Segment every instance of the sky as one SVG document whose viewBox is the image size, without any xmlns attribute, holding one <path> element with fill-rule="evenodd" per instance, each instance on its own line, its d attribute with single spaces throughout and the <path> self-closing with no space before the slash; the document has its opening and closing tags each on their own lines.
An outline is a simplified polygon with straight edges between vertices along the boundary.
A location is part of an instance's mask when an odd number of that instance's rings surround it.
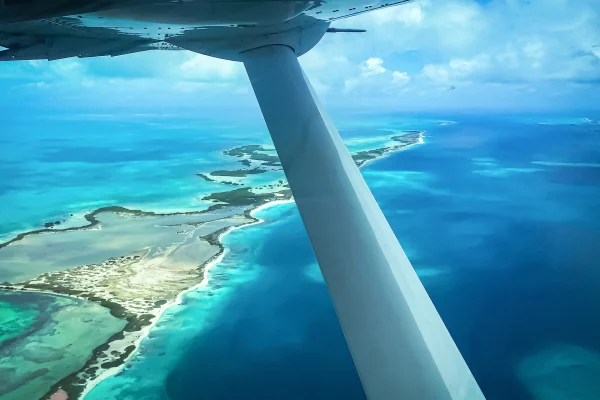
<svg viewBox="0 0 600 400">
<path fill-rule="evenodd" d="M 477 110 L 514 111 L 600 110 L 600 0 L 418 0 L 409 4 L 385 9 L 334 22 L 333 27 L 367 29 L 366 33 L 345 33 L 327 34 L 315 48 L 299 59 L 303 67 L 326 106 L 333 109 L 402 111 Z M 70 59 L 51 61 L 0 62 L 0 107 L 6 112 L 17 109 L 75 112 L 86 110 L 107 111 L 117 109 L 145 112 L 160 110 L 221 110 L 225 107 L 257 108 L 243 65 L 184 51 L 155 51 L 110 58 Z"/>
</svg>

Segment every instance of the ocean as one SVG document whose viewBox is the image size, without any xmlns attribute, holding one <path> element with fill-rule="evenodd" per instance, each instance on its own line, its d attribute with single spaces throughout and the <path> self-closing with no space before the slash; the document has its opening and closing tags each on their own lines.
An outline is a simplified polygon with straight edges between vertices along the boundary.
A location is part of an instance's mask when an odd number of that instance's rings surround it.
<svg viewBox="0 0 600 400">
<path fill-rule="evenodd" d="M 487 398 L 524 400 L 597 399 L 600 392 L 600 291 L 600 124 L 596 115 L 560 116 L 540 115 L 477 116 L 471 115 L 429 116 L 382 115 L 356 117 L 338 122 L 343 137 L 367 141 L 384 130 L 425 129 L 425 143 L 369 164 L 362 172 Z M 181 303 L 168 309 L 121 372 L 100 382 L 85 399 L 282 399 L 364 399 L 365 397 L 300 218 L 293 203 L 270 207 L 255 214 L 265 222 L 233 231 L 223 239 L 227 251 L 222 262 L 209 269 L 207 286 L 183 294 Z M 36 165 L 22 166 L 14 159 L 14 176 L 35 179 L 27 174 L 49 162 L 56 164 L 49 187 L 30 187 L 54 198 L 47 209 L 21 195 L 18 180 L 6 180 L 2 200 L 19 198 L 21 214 L 3 212 L 2 226 L 6 233 L 67 213 L 84 211 L 91 204 L 124 204 L 142 207 L 187 208 L 199 206 L 197 193 L 213 190 L 193 176 L 213 161 L 226 163 L 217 153 L 235 145 L 269 142 L 263 127 L 258 123 L 249 131 L 240 124 L 226 128 L 217 124 L 209 128 L 197 122 L 172 121 L 166 126 L 187 126 L 179 129 L 155 128 L 143 137 L 142 130 L 149 120 L 140 125 L 111 121 L 112 130 L 126 132 L 111 142 L 96 123 L 84 147 L 82 137 L 55 145 L 51 159 L 33 160 Z M 194 144 L 199 144 L 197 128 L 213 140 L 198 154 Z M 76 194 L 83 175 L 92 193 Z M 85 150 L 90 157 L 71 158 Z M 71 204 L 67 211 L 60 204 Z"/>
</svg>

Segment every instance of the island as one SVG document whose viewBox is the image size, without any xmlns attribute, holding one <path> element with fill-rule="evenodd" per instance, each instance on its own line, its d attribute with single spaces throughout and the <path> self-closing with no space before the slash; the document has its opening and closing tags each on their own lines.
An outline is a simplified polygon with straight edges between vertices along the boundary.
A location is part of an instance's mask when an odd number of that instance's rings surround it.
<svg viewBox="0 0 600 400">
<path fill-rule="evenodd" d="M 352 157 L 359 168 L 363 166 L 369 162 L 382 157 L 393 152 L 403 149 L 414 144 L 418 144 L 422 142 L 423 132 L 411 130 L 409 131 L 403 131 L 405 134 L 392 136 L 389 139 L 393 142 L 389 145 L 384 147 L 360 151 L 352 155 Z"/>
<path fill-rule="evenodd" d="M 210 206 L 204 210 L 164 214 L 115 206 L 100 208 L 85 215 L 86 225 L 60 228 L 55 224 L 20 234 L 5 243 L 0 243 L 0 283 L 0 289 L 25 292 L 36 292 L 61 295 L 95 303 L 107 309 L 112 316 L 124 322 L 103 344 L 95 348 L 84 366 L 73 371 L 39 393 L 39 399 L 47 399 L 57 392 L 71 399 L 80 398 L 87 390 L 110 373 L 116 372 L 133 353 L 164 310 L 181 299 L 182 293 L 202 285 L 208 269 L 222 258 L 225 251 L 220 239 L 232 229 L 259 222 L 252 214 L 255 209 L 280 201 L 292 201 L 293 195 L 286 181 L 282 179 L 281 165 L 274 150 L 262 145 L 252 144 L 225 150 L 222 154 L 236 158 L 246 169 L 220 170 L 198 174 L 201 178 L 212 181 L 217 177 L 234 177 L 240 180 L 234 183 L 243 187 L 215 192 L 203 198 Z M 422 142 L 423 131 L 409 131 L 388 137 L 384 147 L 362 150 L 352 155 L 356 164 L 361 167 L 374 160 Z M 264 174 L 270 171 L 279 171 L 279 175 L 272 181 L 256 186 L 249 186 L 247 181 L 252 175 Z"/>
<path fill-rule="evenodd" d="M 276 167 L 281 166 L 280 161 L 274 149 L 261 145 L 248 145 L 244 146 L 238 147 L 224 151 L 225 155 L 241 158 L 240 162 L 247 166 L 253 165 L 253 162 L 265 167 L 269 166 Z"/>
<path fill-rule="evenodd" d="M 267 172 L 266 170 L 257 167 L 252 169 L 226 170 L 219 170 L 211 172 L 209 176 L 222 176 L 241 177 L 245 177 L 249 175 L 255 174 L 259 174 Z"/>
<path fill-rule="evenodd" d="M 260 174 L 267 172 L 269 170 L 258 167 L 250 169 L 226 170 L 219 170 L 211 172 L 207 174 L 201 173 L 195 174 L 198 176 L 207 181 L 233 185 L 243 185 L 240 182 L 228 181 L 219 178 L 227 177 L 234 178 L 244 178 L 249 175 L 253 175 Z M 243 159 L 244 165 L 251 165 L 249 160 Z"/>
</svg>

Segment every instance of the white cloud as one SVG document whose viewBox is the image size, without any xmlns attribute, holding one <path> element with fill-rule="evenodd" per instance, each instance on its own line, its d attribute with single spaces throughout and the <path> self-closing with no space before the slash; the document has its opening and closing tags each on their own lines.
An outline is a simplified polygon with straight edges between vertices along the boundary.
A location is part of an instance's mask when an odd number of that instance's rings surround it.
<svg viewBox="0 0 600 400">
<path fill-rule="evenodd" d="M 469 60 L 460 58 L 452 59 L 447 63 L 443 64 L 428 64 L 424 66 L 421 72 L 421 76 L 435 84 L 444 86 L 472 82 L 479 79 L 488 72 L 489 64 L 489 56 L 482 54 L 476 58 Z"/>
<path fill-rule="evenodd" d="M 361 63 L 360 67 L 362 72 L 362 76 L 368 77 L 369 76 L 381 74 L 387 70 L 382 66 L 383 60 L 379 58 L 371 57 L 365 61 Z"/>
<path fill-rule="evenodd" d="M 600 79 L 600 0 L 492 0 L 482 4 L 474 0 L 417 0 L 409 4 L 389 8 L 334 22 L 333 27 L 365 28 L 367 33 L 326 35 L 318 45 L 299 60 L 317 91 L 323 96 L 333 99 L 333 103 L 374 104 L 402 104 L 419 105 L 452 104 L 475 105 L 495 101 L 513 106 L 529 95 L 532 103 L 545 101 L 566 104 L 573 99 L 591 104 L 599 97 Z M 86 93 L 105 93 L 126 88 L 139 98 L 142 93 L 154 93 L 179 99 L 186 94 L 210 103 L 216 93 L 236 98 L 246 96 L 254 102 L 243 65 L 187 52 L 149 52 L 114 58 L 32 62 L 0 64 L 0 84 L 19 79 L 19 84 L 32 83 L 27 90 L 57 89 L 75 92 L 87 87 Z"/>
<path fill-rule="evenodd" d="M 473 106 L 501 104 L 510 108 L 526 102 L 529 107 L 552 104 L 556 106 L 593 105 L 600 97 L 600 3 L 596 0 L 548 0 L 544 2 L 532 2 L 524 0 L 493 0 L 482 5 L 473 0 L 418 0 L 408 5 L 391 8 L 336 22 L 334 26 L 366 29 L 367 33 L 359 35 L 327 35 L 315 50 L 332 58 L 342 55 L 348 60 L 348 64 L 360 67 L 339 69 L 334 80 L 322 79 L 323 83 L 330 86 L 329 94 L 346 93 L 344 100 L 362 103 L 368 96 L 370 104 L 388 104 L 401 103 L 431 105 L 435 104 Z M 322 70 L 312 70 L 311 77 L 319 78 L 330 75 Z M 386 60 L 370 66 L 365 61 L 365 54 L 370 59 Z M 405 71 L 409 79 L 400 79 L 393 71 Z M 376 66 L 386 70 L 375 75 Z"/>
<path fill-rule="evenodd" d="M 392 83 L 399 84 L 405 84 L 410 80 L 410 76 L 405 72 L 394 71 L 392 75 Z"/>
<path fill-rule="evenodd" d="M 470 75 L 473 70 L 474 66 L 477 63 L 474 61 L 469 61 L 462 59 L 454 59 L 449 62 L 449 67 L 459 75 L 464 76 Z"/>
<path fill-rule="evenodd" d="M 420 24 L 423 19 L 423 15 L 422 4 L 416 3 L 410 3 L 401 7 L 395 7 L 382 9 L 378 12 L 373 13 L 373 18 L 380 23 L 389 23 L 391 22 L 400 23 L 406 26 L 415 26 Z"/>
<path fill-rule="evenodd" d="M 448 83 L 450 79 L 450 75 L 448 70 L 445 66 L 430 64 L 428 64 L 423 67 L 422 74 L 427 78 L 435 82 L 442 83 Z"/>
<path fill-rule="evenodd" d="M 328 49 L 329 55 L 343 52 L 348 56 L 369 53 L 372 57 L 385 59 L 387 68 L 404 69 L 403 65 L 395 63 L 389 56 L 408 51 L 416 51 L 423 62 L 421 68 L 428 64 L 445 65 L 454 59 L 473 60 L 488 57 L 487 74 L 479 74 L 480 81 L 520 81 L 552 79 L 568 79 L 594 81 L 600 79 L 599 49 L 600 43 L 600 3 L 596 0 L 549 0 L 542 2 L 515 0 L 498 0 L 482 5 L 472 0 L 427 0 L 371 13 L 341 22 L 346 26 L 366 28 L 368 33 L 346 44 L 338 36 Z M 420 16 L 411 19 L 406 15 Z M 590 68 L 582 68 L 584 62 Z"/>
<path fill-rule="evenodd" d="M 180 65 L 179 71 L 184 78 L 209 82 L 220 81 L 218 82 L 236 80 L 239 76 L 244 74 L 243 66 L 239 63 L 234 62 L 211 57 L 199 54 L 195 54 L 191 58 Z"/>
<path fill-rule="evenodd" d="M 407 72 L 391 71 L 383 67 L 384 60 L 372 57 L 359 64 L 360 73 L 357 68 L 352 70 L 352 76 L 344 80 L 342 92 L 347 93 L 352 93 L 362 96 L 380 92 L 384 92 L 390 94 L 397 94 L 399 87 L 407 84 L 411 78 Z"/>
</svg>

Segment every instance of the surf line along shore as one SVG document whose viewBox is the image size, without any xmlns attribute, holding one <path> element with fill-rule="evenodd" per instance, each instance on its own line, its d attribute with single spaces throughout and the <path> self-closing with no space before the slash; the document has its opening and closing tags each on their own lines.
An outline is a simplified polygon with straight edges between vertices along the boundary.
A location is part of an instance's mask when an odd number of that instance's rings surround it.
<svg viewBox="0 0 600 400">
<path fill-rule="evenodd" d="M 262 222 L 253 215 L 264 208 L 294 201 L 286 181 L 279 180 L 266 191 L 245 187 L 223 192 L 215 192 L 203 199 L 217 202 L 203 211 L 162 214 L 118 207 L 104 207 L 85 215 L 88 225 L 54 230 L 44 229 L 21 234 L 0 246 L 0 266 L 20 270 L 28 263 L 35 264 L 48 272 L 1 285 L 4 289 L 36 291 L 65 295 L 96 302 L 108 308 L 113 316 L 126 320 L 127 324 L 123 330 L 115 333 L 107 342 L 95 349 L 83 367 L 71 372 L 48 390 L 41 398 L 45 399 L 54 394 L 67 395 L 70 399 L 81 398 L 104 379 L 119 372 L 130 359 L 166 309 L 175 304 L 180 304 L 185 293 L 205 287 L 209 278 L 208 270 L 222 260 L 228 250 L 222 244 L 223 237 L 231 231 Z M 389 137 L 385 146 L 356 152 L 353 157 L 359 167 L 395 152 L 423 143 L 423 131 L 406 131 L 402 134 Z M 279 167 L 273 159 L 260 156 L 260 145 L 250 145 L 250 154 L 234 149 L 223 152 L 240 157 L 239 161 L 254 171 L 268 162 L 271 172 Z M 121 257 L 106 258 L 106 247 Z M 83 247 L 88 254 L 84 257 L 74 257 Z M 58 263 L 63 269 L 55 272 Z M 30 259 L 22 260 L 24 253 Z"/>
<path fill-rule="evenodd" d="M 223 250 L 214 259 L 207 263 L 204 269 L 204 276 L 201 282 L 194 286 L 184 291 L 179 293 L 176 299 L 163 305 L 158 311 L 155 318 L 150 325 L 143 328 L 140 337 L 134 342 L 137 351 L 143 339 L 147 337 L 151 330 L 158 322 L 161 316 L 166 310 L 172 306 L 181 304 L 185 294 L 196 290 L 200 290 L 208 284 L 209 274 L 209 270 L 214 266 L 219 264 L 227 254 L 228 248 L 223 245 Z M 96 386 L 105 379 L 118 373 L 125 367 L 127 361 L 135 355 L 135 350 L 127 357 L 121 365 L 105 370 L 96 378 L 87 382 L 81 396 L 83 398 Z M 293 203 L 293 199 L 276 200 L 260 205 L 249 213 L 252 215 L 267 208 L 278 205 Z M 218 239 L 221 244 L 224 237 L 228 234 L 236 230 L 262 223 L 265 221 L 259 218 L 255 221 L 247 224 L 232 227 L 219 234 Z"/>
</svg>

